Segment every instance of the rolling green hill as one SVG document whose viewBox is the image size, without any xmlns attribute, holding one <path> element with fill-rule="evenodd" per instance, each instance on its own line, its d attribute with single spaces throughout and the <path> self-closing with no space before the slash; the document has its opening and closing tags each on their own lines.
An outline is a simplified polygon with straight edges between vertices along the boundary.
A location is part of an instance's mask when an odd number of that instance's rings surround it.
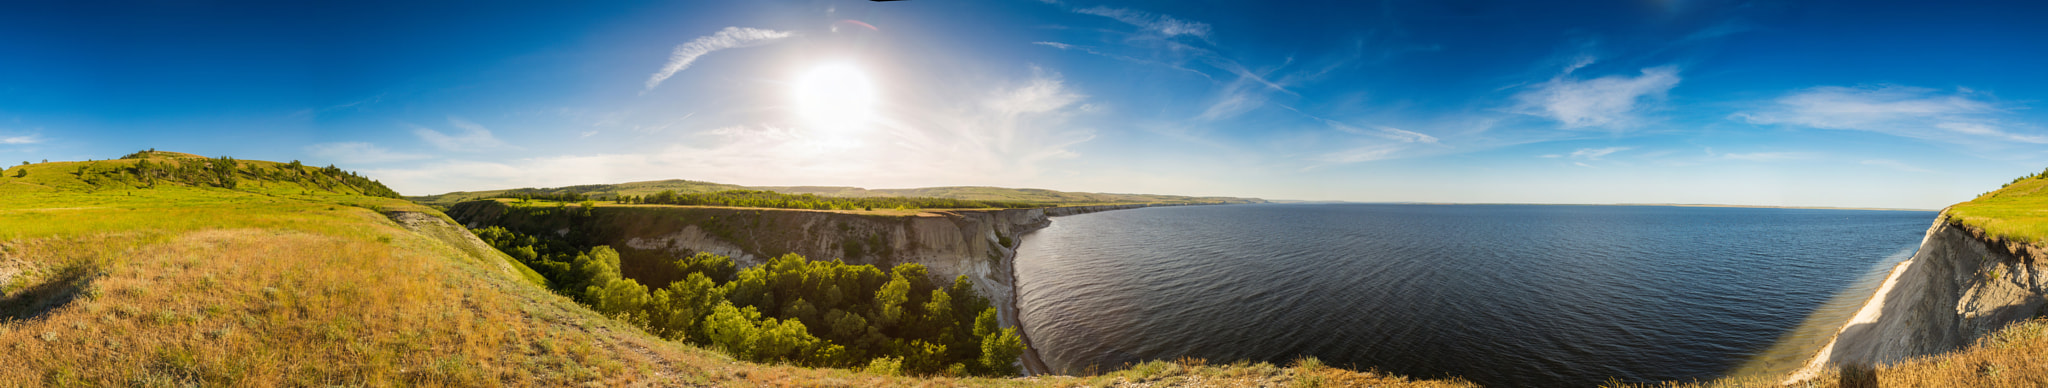
<svg viewBox="0 0 2048 388">
<path fill-rule="evenodd" d="M 708 193 L 742 190 L 758 190 L 797 195 L 806 194 L 828 197 L 859 198 L 876 197 L 933 198 L 957 200 L 1039 204 L 1052 206 L 1149 203 L 1172 204 L 1213 203 L 1264 203 L 1260 198 L 1198 197 L 1166 195 L 1063 192 L 1054 190 L 964 186 L 905 189 L 868 189 L 853 187 L 815 186 L 773 186 L 753 187 L 684 180 L 664 180 L 614 184 L 584 185 L 553 188 L 529 188 L 449 193 L 427 196 L 407 197 L 419 203 L 443 207 L 471 200 L 524 193 L 542 195 L 576 194 L 598 198 L 614 198 L 620 196 L 648 196 L 664 191 L 674 191 L 681 194 Z"/>
</svg>

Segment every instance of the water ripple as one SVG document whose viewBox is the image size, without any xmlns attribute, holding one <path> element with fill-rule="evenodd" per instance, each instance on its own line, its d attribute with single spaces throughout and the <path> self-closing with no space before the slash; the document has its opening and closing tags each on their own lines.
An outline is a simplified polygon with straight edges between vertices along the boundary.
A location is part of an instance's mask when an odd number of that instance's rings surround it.
<svg viewBox="0 0 2048 388">
<path fill-rule="evenodd" d="M 1196 357 L 1218 362 L 1241 360 L 1282 362 L 1313 355 L 1332 365 L 1375 368 L 1417 377 L 1458 376 L 1489 386 L 1590 386 L 1612 377 L 1636 382 L 1715 378 L 1758 356 L 1781 337 L 1801 341 L 1814 335 L 1791 332 L 1809 317 L 1842 315 L 1824 304 L 1904 246 L 1915 244 L 1934 213 L 1787 209 L 1486 205 L 1340 205 L 1171 206 L 1063 217 L 1025 239 L 1018 258 L 1020 304 L 1036 348 L 1052 366 L 1076 373 L 1148 360 Z"/>
</svg>

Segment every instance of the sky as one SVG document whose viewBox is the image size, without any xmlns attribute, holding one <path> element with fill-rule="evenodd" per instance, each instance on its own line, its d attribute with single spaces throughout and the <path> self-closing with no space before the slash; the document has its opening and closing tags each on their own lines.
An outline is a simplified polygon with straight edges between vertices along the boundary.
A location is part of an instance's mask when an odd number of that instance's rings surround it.
<svg viewBox="0 0 2048 388">
<path fill-rule="evenodd" d="M 43 2 L 0 6 L 0 161 L 109 159 L 143 148 L 341 167 L 375 178 L 404 194 L 680 179 L 751 185 L 828 185 L 888 188 L 979 185 L 1080 191 L 1384 202 L 1509 203 L 1672 203 L 1937 209 L 2048 166 L 2048 49 L 2048 7 L 2038 3 L 1832 1 L 1358 1 L 1324 2 L 1015 0 L 1011 1 L 912 1 L 552 2 Z"/>
</svg>

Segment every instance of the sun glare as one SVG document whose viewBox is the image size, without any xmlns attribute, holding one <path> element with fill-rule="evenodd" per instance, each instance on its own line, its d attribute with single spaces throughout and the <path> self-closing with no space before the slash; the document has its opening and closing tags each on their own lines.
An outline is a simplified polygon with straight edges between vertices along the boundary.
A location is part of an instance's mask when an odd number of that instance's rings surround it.
<svg viewBox="0 0 2048 388">
<path fill-rule="evenodd" d="M 863 128 L 873 119 L 874 103 L 876 98 L 873 85 L 864 72 L 854 65 L 847 63 L 830 63 L 815 67 L 799 76 L 793 84 L 793 96 L 797 114 L 802 123 L 812 129 L 834 132 L 839 132 Z"/>
</svg>

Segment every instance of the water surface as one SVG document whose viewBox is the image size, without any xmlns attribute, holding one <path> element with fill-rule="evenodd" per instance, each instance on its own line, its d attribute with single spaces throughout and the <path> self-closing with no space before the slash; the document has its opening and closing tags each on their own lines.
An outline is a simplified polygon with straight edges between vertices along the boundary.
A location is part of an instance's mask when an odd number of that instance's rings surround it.
<svg viewBox="0 0 2048 388">
<path fill-rule="evenodd" d="M 1880 267 L 1912 253 L 1935 212 L 1628 206 L 1294 204 L 1144 208 L 1062 217 L 1024 240 L 1017 259 L 1022 317 L 1036 348 L 1050 366 L 1072 374 L 1107 369 L 1144 360 L 1192 357 L 1218 362 L 1249 360 L 1281 363 L 1312 355 L 1331 365 L 1377 369 L 1417 377 L 1459 376 L 1489 386 L 1593 386 L 1611 377 L 1629 381 L 1715 379 L 1765 352 L 1834 296 Z"/>
</svg>

